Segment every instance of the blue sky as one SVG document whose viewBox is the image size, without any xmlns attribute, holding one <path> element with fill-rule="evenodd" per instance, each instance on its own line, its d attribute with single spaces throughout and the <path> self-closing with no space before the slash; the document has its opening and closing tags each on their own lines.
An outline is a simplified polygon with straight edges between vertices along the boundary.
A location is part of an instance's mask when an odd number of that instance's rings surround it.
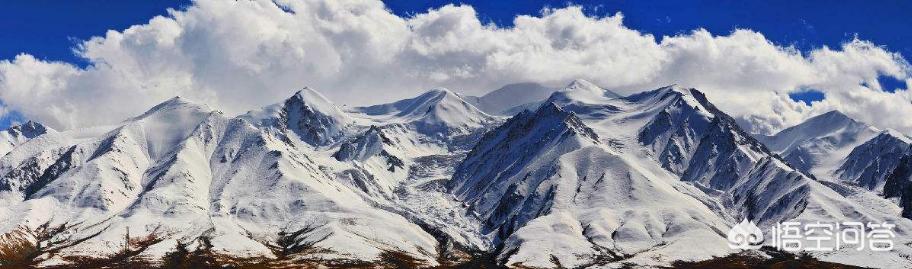
<svg viewBox="0 0 912 269">
<path fill-rule="evenodd" d="M 837 5 L 829 1 L 569 1 L 455 1 L 474 6 L 482 20 L 502 26 L 510 26 L 514 16 L 519 14 L 536 15 L 545 7 L 564 7 L 571 3 L 581 5 L 588 14 L 601 16 L 621 12 L 625 15 L 625 26 L 658 36 L 686 33 L 697 28 L 704 28 L 715 34 L 726 34 L 737 28 L 747 28 L 761 32 L 769 39 L 781 45 L 793 45 L 804 51 L 825 46 L 837 47 L 856 36 L 900 53 L 907 59 L 912 59 L 912 22 L 908 13 L 912 8 L 912 1 L 839 1 Z M 165 13 L 167 8 L 181 8 L 190 5 L 188 1 L 155 0 L 145 1 L 61 1 L 34 0 L 30 1 L 3 1 L 0 5 L 0 59 L 10 59 L 20 53 L 29 53 L 42 60 L 63 61 L 83 66 L 87 63 L 73 54 L 72 48 L 78 41 L 104 34 L 107 29 L 123 30 L 131 25 L 146 23 L 151 17 Z M 403 17 L 455 2 L 446 1 L 393 0 L 384 2 L 396 14 Z M 793 98 L 806 101 L 824 98 L 810 89 L 808 94 L 792 94 Z M 22 120 L 15 112 L 0 119 L 0 127 L 8 126 L 11 121 Z M 897 80 L 885 79 L 881 83 L 888 85 L 899 85 Z"/>
<path fill-rule="evenodd" d="M 0 59 L 10 59 L 21 53 L 29 53 L 41 59 L 69 62 L 85 66 L 85 61 L 73 54 L 73 47 L 78 41 L 101 35 L 109 29 L 122 30 L 132 25 L 144 23 L 154 16 L 166 13 L 167 8 L 178 8 L 189 5 L 189 1 L 154 0 L 142 1 L 121 1 L 105 0 L 87 1 L 83 0 L 63 1 L 37 0 L 16 0 L 0 2 L 0 41 Z M 0 117 L 0 128 L 5 128 L 13 122 L 23 120 L 16 112 Z"/>
</svg>

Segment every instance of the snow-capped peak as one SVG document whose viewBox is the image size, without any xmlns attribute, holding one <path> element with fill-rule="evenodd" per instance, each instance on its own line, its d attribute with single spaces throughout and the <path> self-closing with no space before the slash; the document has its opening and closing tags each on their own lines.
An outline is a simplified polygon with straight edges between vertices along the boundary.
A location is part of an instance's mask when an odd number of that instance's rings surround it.
<svg viewBox="0 0 912 269">
<path fill-rule="evenodd" d="M 574 113 L 563 110 L 554 103 L 547 102 L 534 112 L 524 111 L 508 120 L 504 124 L 485 134 L 458 167 L 448 187 L 455 195 L 473 204 L 486 214 L 494 214 L 493 209 L 507 197 L 503 195 L 507 190 L 503 187 L 523 180 L 524 173 L 516 167 L 528 166 L 532 169 L 538 169 L 534 164 L 536 159 L 543 158 L 548 159 L 555 158 L 567 152 L 598 143 L 598 138 L 594 131 L 583 123 Z M 500 225 L 504 220 L 504 216 L 486 216 L 492 218 L 487 220 L 488 224 L 494 226 Z"/>
<path fill-rule="evenodd" d="M 874 136 L 878 131 L 874 128 L 851 118 L 840 112 L 834 110 L 811 118 L 800 124 L 787 128 L 772 136 L 754 135 L 757 139 L 766 145 L 772 151 L 781 155 L 788 163 L 802 171 L 811 173 L 820 178 L 825 178 L 833 171 L 852 149 Z"/>
<path fill-rule="evenodd" d="M 598 137 L 593 130 L 584 124 L 574 112 L 566 111 L 556 104 L 552 102 L 545 102 L 535 113 L 527 112 L 524 114 L 531 114 L 534 119 L 545 122 L 551 121 L 552 119 L 564 126 L 571 132 L 590 139 L 594 142 L 598 142 Z"/>
<path fill-rule="evenodd" d="M 295 103 L 305 105 L 332 117 L 339 118 L 345 118 L 349 117 L 323 95 L 320 93 L 308 87 L 305 87 L 295 93 L 295 94 L 285 101 L 286 106 L 289 106 Z"/>
<path fill-rule="evenodd" d="M 912 143 L 908 137 L 894 130 L 887 129 L 878 133 L 875 137 L 852 149 L 850 153 L 844 158 L 844 162 L 838 168 L 835 173 L 840 179 L 853 182 L 873 190 L 882 190 L 889 174 L 900 165 L 902 157 L 910 153 L 910 147 Z"/>
<path fill-rule="evenodd" d="M 383 151 L 383 146 L 392 144 L 393 143 L 377 126 L 371 126 L 369 129 L 352 141 L 341 145 L 339 150 L 333 154 L 334 158 L 340 161 L 346 161 L 357 160 L 361 161 L 379 154 Z"/>
<path fill-rule="evenodd" d="M 427 91 L 416 97 L 386 104 L 355 108 L 352 112 L 357 113 L 377 122 L 394 123 L 407 123 L 414 124 L 422 133 L 445 133 L 453 131 L 460 132 L 476 129 L 491 121 L 493 117 L 485 113 L 466 101 L 461 97 L 448 89 L 442 88 L 438 88 Z"/>
<path fill-rule="evenodd" d="M 826 130 L 832 130 L 839 127 L 843 127 L 849 125 L 865 125 L 865 124 L 857 121 L 837 110 L 833 110 L 810 118 L 798 125 L 802 129 L 817 129 L 816 132 L 823 132 Z M 825 128 L 822 130 L 819 128 Z"/>
<path fill-rule="evenodd" d="M 832 110 L 830 111 L 811 118 L 808 121 L 824 120 L 834 122 L 844 122 L 853 121 L 855 120 L 851 118 L 841 112 L 837 110 Z"/>
<path fill-rule="evenodd" d="M 458 105 L 462 103 L 474 109 L 474 107 L 467 103 L 460 97 L 448 89 L 444 88 L 436 88 L 427 91 L 413 98 L 403 100 L 387 104 L 356 108 L 360 112 L 370 115 L 391 115 L 399 118 L 408 119 L 420 118 L 438 109 L 445 109 L 445 107 Z"/>
<path fill-rule="evenodd" d="M 320 93 L 306 86 L 282 102 L 266 107 L 260 110 L 251 111 L 240 117 L 256 125 L 277 128 L 283 135 L 294 134 L 302 141 L 312 146 L 324 146 L 335 142 L 344 136 L 343 130 L 353 123 L 353 119 L 346 113 L 342 111 Z"/>
<path fill-rule="evenodd" d="M 561 103 L 572 103 L 593 104 L 602 103 L 608 100 L 620 97 L 618 94 L 600 87 L 588 81 L 581 79 L 576 79 L 560 90 L 554 93 L 549 99 L 549 101 Z"/>
<path fill-rule="evenodd" d="M 221 113 L 212 110 L 206 105 L 198 104 L 177 96 L 155 106 L 139 116 L 127 120 L 122 127 L 118 128 L 112 135 L 115 136 L 121 133 L 127 133 L 136 140 L 146 140 L 146 145 L 149 155 L 154 159 L 172 150 L 178 144 L 189 136 L 198 125 L 204 121 L 211 115 Z"/>
<path fill-rule="evenodd" d="M 53 130 L 39 123 L 32 121 L 27 121 L 27 122 L 19 125 L 13 126 L 5 130 L 0 131 L 0 156 L 3 156 L 17 146 L 31 139 Z"/>
<path fill-rule="evenodd" d="M 214 111 L 206 105 L 195 103 L 179 96 L 176 96 L 154 106 L 139 116 L 127 120 L 128 122 L 132 121 L 136 121 L 162 114 L 172 114 L 176 116 L 182 113 L 208 113 Z"/>
<path fill-rule="evenodd" d="M 810 139 L 822 137 L 839 135 L 843 136 L 850 135 L 854 136 L 863 133 L 877 133 L 876 129 L 853 119 L 838 111 L 833 110 L 810 118 L 804 122 L 795 126 L 787 128 L 772 136 L 768 137 L 759 137 L 771 150 L 782 153 L 800 145 L 800 143 Z"/>
<path fill-rule="evenodd" d="M 9 135 L 23 137 L 28 139 L 33 138 L 48 132 L 51 129 L 39 123 L 30 120 L 20 125 L 13 126 L 4 131 L 4 133 Z"/>
</svg>

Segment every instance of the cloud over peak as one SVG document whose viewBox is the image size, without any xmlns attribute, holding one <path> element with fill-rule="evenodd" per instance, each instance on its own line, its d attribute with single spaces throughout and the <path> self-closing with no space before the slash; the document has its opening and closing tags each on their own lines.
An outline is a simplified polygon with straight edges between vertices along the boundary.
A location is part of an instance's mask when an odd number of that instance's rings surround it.
<svg viewBox="0 0 912 269">
<path fill-rule="evenodd" d="M 199 0 L 185 10 L 175 11 L 121 31 L 112 31 L 81 43 L 75 50 L 91 64 L 84 69 L 68 63 L 43 61 L 26 54 L 0 62 L 0 98 L 8 107 L 30 118 L 60 129 L 115 122 L 137 114 L 163 100 L 179 95 L 203 102 L 232 115 L 278 101 L 304 85 L 318 89 L 338 103 L 367 104 L 410 97 L 428 88 L 444 87 L 471 94 L 480 94 L 510 83 L 527 82 L 561 85 L 579 77 L 624 94 L 675 83 L 698 88 L 729 113 L 746 119 L 757 131 L 771 131 L 792 125 L 808 117 L 835 109 L 874 125 L 912 132 L 912 124 L 901 117 L 912 114 L 912 96 L 906 91 L 884 92 L 877 80 L 879 76 L 890 76 L 911 84 L 909 63 L 897 54 L 864 40 L 851 40 L 839 48 L 824 47 L 805 53 L 771 42 L 760 33 L 743 29 L 719 37 L 699 28 L 685 34 L 659 38 L 624 26 L 622 14 L 602 17 L 588 16 L 577 6 L 544 10 L 540 16 L 516 16 L 513 27 L 503 28 L 481 22 L 472 6 L 449 5 L 405 18 L 390 13 L 379 0 L 238 1 Z M 786 94 L 803 89 L 815 89 L 824 93 L 827 99 L 809 104 L 792 101 Z"/>
</svg>

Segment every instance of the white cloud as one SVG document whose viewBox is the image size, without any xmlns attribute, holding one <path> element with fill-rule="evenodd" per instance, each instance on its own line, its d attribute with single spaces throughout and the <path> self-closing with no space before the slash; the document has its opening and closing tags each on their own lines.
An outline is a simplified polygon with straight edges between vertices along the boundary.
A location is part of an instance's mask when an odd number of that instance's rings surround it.
<svg viewBox="0 0 912 269">
<path fill-rule="evenodd" d="M 742 29 L 723 36 L 714 36 L 704 30 L 659 39 L 624 26 L 622 15 L 589 18 L 577 7 L 545 10 L 541 16 L 518 16 L 510 29 L 482 23 L 470 6 L 447 6 L 405 19 L 392 14 L 377 0 L 280 0 L 281 7 L 267 0 L 243 1 L 199 0 L 185 11 L 171 11 L 169 16 L 152 18 L 148 23 L 86 41 L 76 50 L 93 64 L 84 70 L 66 63 L 40 61 L 26 54 L 0 63 L 0 99 L 16 111 L 60 129 L 115 122 L 136 114 L 157 103 L 178 94 L 233 114 L 281 100 L 298 87 L 316 87 L 338 103 L 365 104 L 408 97 L 428 88 L 442 86 L 476 95 L 508 83 L 532 81 L 556 85 L 581 77 L 625 94 L 675 83 L 700 89 L 729 113 L 750 119 L 758 130 L 776 130 L 832 108 L 877 125 L 912 132 L 912 123 L 902 119 L 912 112 L 908 91 L 882 92 L 876 78 L 883 74 L 911 83 L 909 64 L 898 55 L 865 41 L 855 40 L 835 49 L 823 47 L 806 54 L 770 42 L 760 33 Z M 786 94 L 801 88 L 820 89 L 828 98 L 808 105 L 790 100 Z"/>
</svg>

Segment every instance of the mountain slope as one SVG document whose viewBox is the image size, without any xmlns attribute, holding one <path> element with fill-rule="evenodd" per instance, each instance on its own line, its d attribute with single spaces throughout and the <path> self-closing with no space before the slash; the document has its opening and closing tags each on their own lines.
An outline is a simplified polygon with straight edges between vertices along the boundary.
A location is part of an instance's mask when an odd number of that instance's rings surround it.
<svg viewBox="0 0 912 269">
<path fill-rule="evenodd" d="M 793 217 L 799 213 L 807 198 L 807 180 L 800 172 L 796 172 L 772 154 L 761 144 L 741 131 L 732 119 L 717 109 L 699 91 L 670 86 L 601 103 L 587 103 L 574 100 L 565 101 L 569 109 L 579 112 L 584 120 L 591 119 L 593 127 L 601 133 L 609 134 L 626 147 L 633 147 L 632 142 L 646 147 L 663 168 L 698 186 L 721 192 L 720 198 L 729 207 L 736 218 L 746 218 L 769 223 Z"/>
<path fill-rule="evenodd" d="M 783 130 L 773 136 L 756 136 L 758 140 L 768 146 L 770 150 L 781 155 L 791 165 L 803 171 L 814 175 L 820 178 L 828 178 L 837 168 L 852 149 L 877 135 L 878 130 L 861 122 L 856 121 L 837 111 L 832 111 L 811 118 L 800 124 Z"/>
<path fill-rule="evenodd" d="M 598 136 L 577 117 L 551 103 L 546 103 L 534 112 L 522 112 L 486 135 L 459 166 L 449 186 L 451 192 L 477 212 L 484 222 L 483 232 L 489 233 L 500 246 L 498 259 L 510 266 L 585 266 L 612 263 L 633 259 L 660 262 L 670 259 L 706 257 L 727 253 L 721 231 L 725 229 L 725 223 L 700 201 L 682 193 L 677 188 L 686 189 L 667 174 L 655 174 L 649 169 L 617 155 L 598 141 Z M 695 244 L 703 246 L 702 253 L 688 252 L 686 248 Z M 659 251 L 652 249 L 660 244 L 665 246 Z"/>
<path fill-rule="evenodd" d="M 580 80 L 551 95 L 543 104 L 507 119 L 489 115 L 449 90 L 433 90 L 413 98 L 387 104 L 341 110 L 313 90 L 305 89 L 278 103 L 234 118 L 177 97 L 117 125 L 46 133 L 28 139 L 0 158 L 0 233 L 51 221 L 77 223 L 79 235 L 99 235 L 61 253 L 65 255 L 105 255 L 117 250 L 126 230 L 139 235 L 161 228 L 168 237 L 141 254 L 159 258 L 180 242 L 192 247 L 205 238 L 217 252 L 240 257 L 273 255 L 267 246 L 287 239 L 306 245 L 309 252 L 298 258 L 320 261 L 380 263 L 392 257 L 406 257 L 428 267 L 491 256 L 500 265 L 519 267 L 579 267 L 672 266 L 674 261 L 707 259 L 731 254 L 725 235 L 730 226 L 749 218 L 765 229 L 780 221 L 894 223 L 897 235 L 895 249 L 889 252 L 856 251 L 853 247 L 825 254 L 811 253 L 817 258 L 872 267 L 898 267 L 912 262 L 912 221 L 903 217 L 912 203 L 912 158 L 908 152 L 908 138 L 887 131 L 855 148 L 843 173 L 862 171 L 842 181 L 817 180 L 780 157 L 744 131 L 697 90 L 673 86 L 622 97 Z M 777 149 L 801 150 L 800 144 L 849 145 L 843 138 L 868 132 L 834 113 L 777 143 Z M 883 182 L 883 194 L 844 182 Z M 868 170 L 887 176 L 863 181 Z"/>
<path fill-rule="evenodd" d="M 877 136 L 856 147 L 845 157 L 845 161 L 838 168 L 835 172 L 839 179 L 851 182 L 869 189 L 882 192 L 887 178 L 900 164 L 902 158 L 912 152 L 912 141 L 904 135 L 890 130 L 878 133 Z"/>
<path fill-rule="evenodd" d="M 731 216 L 730 220 L 750 218 L 763 228 L 785 220 L 832 222 L 864 220 L 874 222 L 886 221 L 897 224 L 897 230 L 906 231 L 912 228 L 912 223 L 890 210 L 884 210 L 878 198 L 858 192 L 847 192 L 840 186 L 821 183 L 790 166 L 741 129 L 732 118 L 720 111 L 699 91 L 671 86 L 622 98 L 610 99 L 603 103 L 588 103 L 577 100 L 565 101 L 567 110 L 573 111 L 598 134 L 602 142 L 612 145 L 623 155 L 638 159 L 637 163 L 656 162 L 665 169 L 697 187 L 704 193 L 723 206 L 720 216 Z M 854 255 L 867 255 L 845 251 L 837 254 L 820 255 L 822 259 L 859 262 Z M 904 247 L 881 257 L 890 260 L 903 260 L 902 255 L 912 250 Z M 646 153 L 640 151 L 644 146 Z"/>
<path fill-rule="evenodd" d="M 3 158 L 1 188 L 7 192 L 3 197 L 5 206 L 0 212 L 4 231 L 25 223 L 42 223 L 49 220 L 78 222 L 103 230 L 98 237 L 80 245 L 68 253 L 106 253 L 104 245 L 119 241 L 126 226 L 140 233 L 160 224 L 174 236 L 150 249 L 148 255 L 158 256 L 172 248 L 178 239 L 211 236 L 216 247 L 237 253 L 263 253 L 267 249 L 253 238 L 268 238 L 283 228 L 294 229 L 310 226 L 316 228 L 301 239 L 316 243 L 315 247 L 333 250 L 320 256 L 326 258 L 373 260 L 386 251 L 401 251 L 431 264 L 436 262 L 437 239 L 419 226 L 397 213 L 379 207 L 369 194 L 349 185 L 326 167 L 338 164 L 336 160 L 312 151 L 303 140 L 287 139 L 302 134 L 297 129 L 275 124 L 261 130 L 244 117 L 232 119 L 180 99 L 172 99 L 125 123 L 100 137 L 55 149 L 46 150 L 19 163 L 20 158 Z M 283 110 L 302 114 L 275 113 L 273 118 L 256 118 L 259 122 L 282 123 L 283 119 L 315 115 L 317 111 L 311 108 L 298 110 Z M 292 105 L 300 94 L 283 103 Z M 301 136 L 301 138 L 317 138 L 321 136 Z"/>
</svg>

